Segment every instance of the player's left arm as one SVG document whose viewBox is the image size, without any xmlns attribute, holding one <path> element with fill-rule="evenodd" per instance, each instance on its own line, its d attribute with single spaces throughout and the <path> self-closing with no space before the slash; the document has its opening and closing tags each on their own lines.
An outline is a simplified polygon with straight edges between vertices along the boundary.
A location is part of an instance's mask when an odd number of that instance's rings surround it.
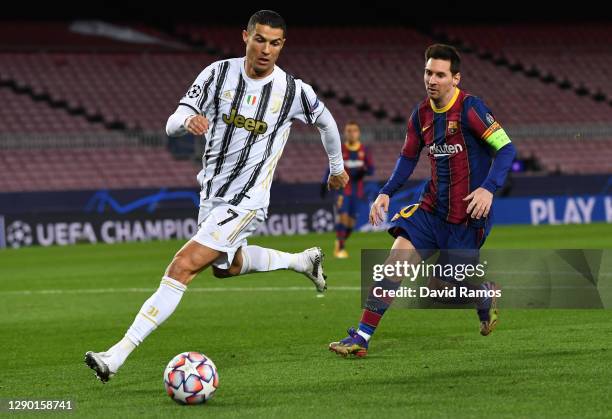
<svg viewBox="0 0 612 419">
<path fill-rule="evenodd" d="M 482 185 L 464 198 L 464 201 L 470 201 L 466 212 L 476 219 L 488 216 L 491 208 L 493 197 L 497 189 L 502 187 L 516 155 L 516 150 L 506 132 L 495 119 L 492 113 L 480 99 L 474 98 L 473 103 L 467 110 L 470 130 L 488 146 L 494 150 L 495 154 L 493 161 L 488 174 Z"/>
<path fill-rule="evenodd" d="M 331 189 L 338 189 L 343 188 L 348 183 L 349 177 L 344 168 L 344 163 L 341 148 L 341 141 L 339 132 L 335 121 L 328 109 L 324 109 L 315 122 L 316 125 L 321 135 L 321 139 L 329 160 L 329 170 L 328 187 Z"/>
<path fill-rule="evenodd" d="M 347 184 L 349 177 L 344 168 L 344 164 L 341 145 L 341 140 L 337 125 L 331 113 L 318 98 L 311 86 L 305 83 L 300 81 L 299 96 L 297 99 L 300 103 L 300 112 L 294 117 L 309 125 L 315 125 L 318 129 L 320 133 L 322 142 L 329 159 L 329 177 L 327 183 L 329 189 L 338 189 L 343 188 Z"/>
</svg>

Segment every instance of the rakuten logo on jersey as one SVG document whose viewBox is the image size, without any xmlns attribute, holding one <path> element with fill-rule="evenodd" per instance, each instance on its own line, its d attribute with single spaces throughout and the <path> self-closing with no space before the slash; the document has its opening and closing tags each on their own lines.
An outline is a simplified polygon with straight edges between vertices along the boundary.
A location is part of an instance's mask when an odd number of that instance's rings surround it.
<svg viewBox="0 0 612 419">
<path fill-rule="evenodd" d="M 363 167 L 364 163 L 364 161 L 362 160 L 344 160 L 344 164 L 347 168 L 352 169 L 359 168 Z"/>
<path fill-rule="evenodd" d="M 445 157 L 462 152 L 463 150 L 463 146 L 459 144 L 454 145 L 450 144 L 436 145 L 438 144 L 432 144 L 429 148 L 429 154 L 434 156 L 436 158 L 441 157 Z"/>
</svg>

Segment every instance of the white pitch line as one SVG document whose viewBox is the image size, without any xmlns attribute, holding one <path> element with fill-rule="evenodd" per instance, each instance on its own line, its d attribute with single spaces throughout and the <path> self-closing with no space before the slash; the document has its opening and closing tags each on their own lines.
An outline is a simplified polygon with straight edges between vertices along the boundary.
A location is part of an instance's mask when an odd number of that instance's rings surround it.
<svg viewBox="0 0 612 419">
<path fill-rule="evenodd" d="M 42 295 L 65 294 L 93 294 L 116 293 L 151 293 L 155 292 L 156 288 L 100 288 L 96 289 L 58 289 L 36 290 L 28 290 L 0 291 L 0 296 L 23 295 Z M 202 287 L 196 288 L 188 288 L 188 292 L 277 292 L 300 291 L 307 291 L 315 293 L 314 287 L 301 287 L 291 286 L 289 287 L 216 287 L 206 288 Z M 332 290 L 347 291 L 360 291 L 361 287 L 341 286 L 331 288 Z"/>
<path fill-rule="evenodd" d="M 140 293 L 152 293 L 158 288 L 94 288 L 90 289 L 62 289 L 28 290 L 0 291 L 0 296 L 35 295 L 87 294 Z M 284 292 L 299 291 L 314 292 L 314 287 L 307 287 L 289 286 L 287 287 L 212 287 L 208 288 L 202 287 L 194 287 L 188 288 L 188 292 L 221 292 Z M 551 286 L 543 285 L 522 285 L 516 286 L 508 285 L 502 287 L 502 290 L 549 290 L 572 289 L 589 289 L 598 288 L 591 285 L 555 285 Z M 334 286 L 329 289 L 332 291 L 361 291 L 361 287 L 355 286 Z M 604 290 L 608 287 L 600 287 Z M 316 294 L 322 296 L 323 294 Z"/>
</svg>

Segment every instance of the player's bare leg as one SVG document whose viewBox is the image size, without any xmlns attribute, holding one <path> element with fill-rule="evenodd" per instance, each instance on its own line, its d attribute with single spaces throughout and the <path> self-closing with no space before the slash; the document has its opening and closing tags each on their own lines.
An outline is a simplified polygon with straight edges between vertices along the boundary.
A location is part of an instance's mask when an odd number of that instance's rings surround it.
<svg viewBox="0 0 612 419">
<path fill-rule="evenodd" d="M 313 247 L 299 253 L 289 253 L 257 246 L 248 245 L 241 248 L 237 251 L 233 261 L 229 269 L 223 269 L 213 266 L 213 272 L 216 277 L 223 278 L 257 272 L 265 272 L 274 270 L 285 269 L 292 270 L 302 274 L 312 281 L 315 287 L 318 292 L 324 292 L 326 288 L 326 276 L 323 270 L 323 264 L 324 254 L 319 247 Z"/>
<path fill-rule="evenodd" d="M 359 357 L 363 357 L 367 355 L 369 342 L 381 319 L 393 300 L 389 298 L 379 298 L 370 293 L 366 302 L 358 329 L 352 328 L 348 328 L 348 336 L 340 341 L 329 343 L 329 350 L 345 357 L 349 355 L 353 355 Z M 390 265 L 394 264 L 398 261 L 402 262 L 406 260 L 406 256 L 408 253 L 408 262 L 412 264 L 416 264 L 420 263 L 421 259 L 415 248 L 409 240 L 399 235 L 395 240 L 388 258 L 386 259 L 385 264 Z M 380 282 L 379 286 L 389 290 L 396 289 L 401 285 L 402 278 L 395 278 L 389 277 Z"/>
<path fill-rule="evenodd" d="M 156 292 L 144 303 L 132 324 L 122 339 L 106 351 L 97 353 L 90 351 L 85 354 L 85 363 L 95 371 L 97 377 L 103 382 L 108 381 L 118 370 L 133 350 L 153 331 L 171 315 L 178 305 L 187 286 L 197 274 L 208 267 L 220 256 L 221 252 L 202 245 L 190 239 L 177 253 L 167 268 L 160 285 Z"/>
</svg>

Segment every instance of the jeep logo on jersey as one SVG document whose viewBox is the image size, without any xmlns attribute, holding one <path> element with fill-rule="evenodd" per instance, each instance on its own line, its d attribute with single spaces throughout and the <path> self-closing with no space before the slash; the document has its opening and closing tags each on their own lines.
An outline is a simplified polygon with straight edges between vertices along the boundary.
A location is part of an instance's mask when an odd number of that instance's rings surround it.
<svg viewBox="0 0 612 419">
<path fill-rule="evenodd" d="M 436 145 L 438 144 L 432 144 L 429 148 L 429 154 L 435 157 L 443 157 L 448 156 L 459 153 L 463 151 L 463 146 L 459 144 L 454 145 L 450 144 Z"/>
<path fill-rule="evenodd" d="M 225 123 L 229 125 L 233 125 L 238 128 L 243 128 L 249 131 L 253 132 L 257 134 L 262 134 L 266 132 L 268 126 L 266 122 L 253 119 L 254 118 L 246 118 L 242 115 L 238 114 L 236 109 L 232 108 L 230 115 L 224 114 L 223 113 L 222 118 Z"/>
</svg>

